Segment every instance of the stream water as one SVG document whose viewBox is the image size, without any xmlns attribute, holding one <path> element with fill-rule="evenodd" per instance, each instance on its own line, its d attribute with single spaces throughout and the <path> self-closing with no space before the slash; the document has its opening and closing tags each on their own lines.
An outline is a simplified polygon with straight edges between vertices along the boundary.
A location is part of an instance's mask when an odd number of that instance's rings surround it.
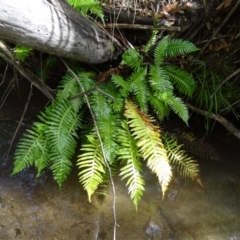
<svg viewBox="0 0 240 240">
<path fill-rule="evenodd" d="M 156 179 L 146 170 L 144 174 L 146 181 L 146 190 L 140 204 L 137 212 L 129 197 L 124 183 L 117 176 L 115 179 L 116 197 L 117 233 L 117 240 L 154 240 L 158 239 L 175 240 L 186 240 L 190 239 L 203 240 L 235 240 L 240 239 L 240 170 L 239 147 L 216 142 L 216 147 L 222 156 L 223 161 L 199 160 L 201 168 L 201 177 L 204 188 L 194 182 L 179 179 L 175 179 L 167 192 L 164 200 L 161 199 L 161 189 Z M 34 169 L 28 169 L 15 176 L 10 177 L 12 169 L 12 160 L 6 157 L 7 152 L 19 118 L 14 117 L 20 105 L 8 109 L 8 119 L 0 120 L 0 240 L 22 239 L 27 240 L 61 240 L 65 239 L 72 240 L 108 240 L 113 239 L 113 219 L 111 186 L 107 189 L 105 198 L 94 196 L 91 203 L 87 201 L 87 196 L 78 182 L 77 176 L 74 172 L 60 190 L 47 170 L 42 176 L 36 179 Z M 31 125 L 32 117 L 23 120 L 25 129 Z M 33 114 L 36 109 L 30 109 Z"/>
</svg>

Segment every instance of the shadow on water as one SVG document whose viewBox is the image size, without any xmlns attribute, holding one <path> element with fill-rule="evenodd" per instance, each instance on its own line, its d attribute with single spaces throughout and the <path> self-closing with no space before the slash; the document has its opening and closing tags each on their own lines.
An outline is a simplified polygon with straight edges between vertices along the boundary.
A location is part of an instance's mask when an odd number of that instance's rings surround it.
<svg viewBox="0 0 240 240">
<path fill-rule="evenodd" d="M 166 194 L 165 200 L 161 200 L 161 189 L 155 178 L 147 170 L 143 173 L 146 180 L 146 190 L 137 212 L 128 196 L 126 188 L 119 178 L 115 178 L 115 183 L 117 198 L 116 204 L 117 220 L 118 224 L 117 235 L 117 240 L 154 240 L 158 239 L 175 240 L 201 239 L 218 240 L 235 240 L 240 239 L 240 178 L 239 149 L 225 146 L 219 146 L 219 150 L 227 161 L 200 161 L 201 167 L 201 175 L 204 188 L 192 182 L 175 179 Z M 44 172 L 41 177 L 36 179 L 34 169 L 28 169 L 11 178 L 12 160 L 6 161 L 6 153 L 17 124 L 17 119 L 9 119 L 0 121 L 0 201 L 0 240 L 22 239 L 27 240 L 31 239 L 58 240 L 62 239 L 79 240 L 112 240 L 113 228 L 112 199 L 111 189 L 107 190 L 106 197 L 101 201 L 95 196 L 90 204 L 87 200 L 87 196 L 78 182 L 77 176 L 74 172 L 60 190 L 49 172 Z M 25 128 L 31 125 L 32 117 L 24 120 Z M 14 108 L 10 110 L 15 112 Z"/>
</svg>

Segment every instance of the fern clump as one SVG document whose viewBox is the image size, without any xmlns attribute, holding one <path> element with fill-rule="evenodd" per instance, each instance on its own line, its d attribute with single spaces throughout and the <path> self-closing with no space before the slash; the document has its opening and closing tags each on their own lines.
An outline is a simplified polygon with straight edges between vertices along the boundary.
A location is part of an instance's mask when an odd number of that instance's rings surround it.
<svg viewBox="0 0 240 240">
<path fill-rule="evenodd" d="M 80 137 L 81 145 L 78 153 L 77 164 L 79 171 L 79 181 L 87 192 L 89 201 L 96 190 L 105 180 L 107 175 L 115 171 L 117 164 L 121 164 L 120 175 L 126 182 L 130 196 L 136 208 L 143 194 L 145 182 L 142 173 L 142 165 L 146 164 L 157 177 L 162 189 L 163 198 L 173 175 L 172 166 L 175 166 L 180 175 L 199 181 L 198 164 L 183 151 L 175 138 L 166 136 L 160 127 L 162 121 L 172 111 L 176 114 L 187 124 L 189 116 L 184 100 L 176 94 L 178 93 L 187 98 L 191 97 L 195 89 L 195 83 L 191 74 L 175 66 L 166 64 L 166 58 L 174 57 L 198 50 L 195 46 L 188 42 L 181 40 L 172 40 L 166 37 L 156 44 L 156 33 L 144 49 L 143 55 L 135 49 L 129 49 L 122 56 L 121 68 L 131 69 L 127 76 L 113 75 L 111 81 L 96 83 L 94 73 L 86 72 L 82 69 L 75 70 L 76 74 L 64 76 L 59 85 L 55 101 L 44 112 L 39 115 L 39 121 L 33 124 L 32 129 L 27 131 L 16 149 L 13 175 L 27 167 L 36 166 L 39 175 L 44 168 L 48 167 L 52 169 L 55 178 L 60 186 L 66 179 L 72 167 L 72 158 L 76 151 L 78 137 Z M 154 59 L 149 63 L 144 62 L 146 53 Z M 82 118 L 84 112 L 84 121 Z"/>
</svg>

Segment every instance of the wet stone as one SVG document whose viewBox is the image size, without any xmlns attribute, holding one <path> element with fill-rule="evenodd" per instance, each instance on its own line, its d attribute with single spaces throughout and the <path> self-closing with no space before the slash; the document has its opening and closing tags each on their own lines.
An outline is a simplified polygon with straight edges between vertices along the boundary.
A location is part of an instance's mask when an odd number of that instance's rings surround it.
<svg viewBox="0 0 240 240">
<path fill-rule="evenodd" d="M 154 240 L 161 239 L 163 232 L 164 229 L 162 225 L 160 224 L 158 224 L 152 221 L 150 221 L 149 224 L 146 229 L 146 234 L 147 240 Z"/>
</svg>

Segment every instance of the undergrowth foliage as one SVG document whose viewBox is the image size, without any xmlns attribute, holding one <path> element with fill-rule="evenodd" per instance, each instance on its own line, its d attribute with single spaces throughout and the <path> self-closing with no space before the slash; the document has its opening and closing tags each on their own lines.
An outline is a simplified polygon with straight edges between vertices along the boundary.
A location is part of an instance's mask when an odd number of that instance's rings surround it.
<svg viewBox="0 0 240 240">
<path fill-rule="evenodd" d="M 78 152 L 77 165 L 79 172 L 79 181 L 87 192 L 90 202 L 92 196 L 96 190 L 107 178 L 109 172 L 105 161 L 105 157 L 114 174 L 117 163 L 121 164 L 120 175 L 125 181 L 136 209 L 144 191 L 143 164 L 146 164 L 157 177 L 162 188 L 162 198 L 165 194 L 173 175 L 172 165 L 184 177 L 199 181 L 198 164 L 182 150 L 182 146 L 177 144 L 177 140 L 161 130 L 161 122 L 173 110 L 186 124 L 189 117 L 188 111 L 181 97 L 177 96 L 176 92 L 186 97 L 191 97 L 195 89 L 195 84 L 191 75 L 182 69 L 172 65 L 167 64 L 166 59 L 190 53 L 197 50 L 195 46 L 187 41 L 171 39 L 166 37 L 157 43 L 151 39 L 142 55 L 135 49 L 129 49 L 123 54 L 121 63 L 122 67 L 130 67 L 132 71 L 129 76 L 113 75 L 110 81 L 96 84 L 95 73 L 85 72 L 82 68 L 75 71 L 88 95 L 88 99 L 95 117 L 97 128 L 91 120 L 82 96 L 76 97 L 81 91 L 75 78 L 69 74 L 63 77 L 58 89 L 55 102 L 39 115 L 39 120 L 33 124 L 32 128 L 26 132 L 16 148 L 13 175 L 30 166 L 36 166 L 39 175 L 45 167 L 51 168 L 55 179 L 60 187 L 72 170 L 72 159 L 75 153 Z M 144 59 L 146 55 L 154 60 L 150 63 L 146 63 Z M 81 144 L 80 149 L 76 149 L 78 140 Z"/>
</svg>

